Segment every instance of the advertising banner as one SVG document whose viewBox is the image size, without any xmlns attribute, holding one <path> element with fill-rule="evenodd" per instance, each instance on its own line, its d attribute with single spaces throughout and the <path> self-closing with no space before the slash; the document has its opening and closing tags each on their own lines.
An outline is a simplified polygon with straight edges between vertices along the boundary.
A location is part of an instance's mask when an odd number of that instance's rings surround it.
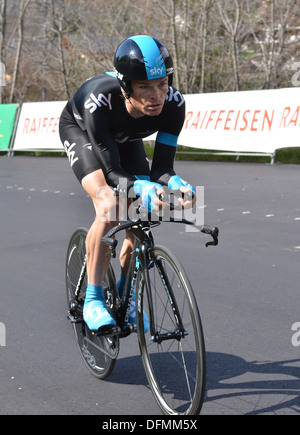
<svg viewBox="0 0 300 435">
<path fill-rule="evenodd" d="M 189 94 L 184 96 L 186 103 L 186 113 L 184 125 L 178 141 L 179 145 L 200 149 L 237 152 L 263 153 L 274 154 L 276 149 L 288 147 L 300 147 L 300 88 L 293 87 L 284 89 L 202 94 Z M 23 103 L 18 124 L 14 146 L 14 150 L 38 149 L 51 150 L 63 150 L 58 131 L 59 117 L 67 101 L 54 102 Z M 176 92 L 168 97 L 176 100 L 178 105 L 183 104 L 181 95 Z M 152 135 L 145 140 L 155 140 L 156 135 Z"/>
<path fill-rule="evenodd" d="M 67 101 L 61 101 L 57 102 L 40 102 L 24 103 L 22 106 L 17 129 L 13 150 L 19 150 L 33 149 L 44 150 L 63 150 L 63 147 L 59 137 L 58 127 L 61 113 Z"/>
<path fill-rule="evenodd" d="M 185 95 L 186 105 L 186 114 L 184 127 L 179 138 L 180 145 L 196 148 L 241 152 L 274 153 L 276 149 L 287 147 L 300 147 L 300 88 L 289 88 L 285 89 L 205 94 L 197 94 Z"/>
<path fill-rule="evenodd" d="M 17 108 L 18 108 L 18 104 L 0 104 L 0 149 L 8 149 L 10 144 L 11 139 L 14 127 L 15 120 Z"/>
</svg>

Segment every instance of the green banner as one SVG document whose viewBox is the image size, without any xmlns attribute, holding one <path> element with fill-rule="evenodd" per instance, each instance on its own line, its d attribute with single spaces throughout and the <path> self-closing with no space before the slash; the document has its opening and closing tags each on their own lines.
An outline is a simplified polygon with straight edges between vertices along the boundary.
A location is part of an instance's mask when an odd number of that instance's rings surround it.
<svg viewBox="0 0 300 435">
<path fill-rule="evenodd" d="M 8 149 L 10 144 L 11 137 L 13 132 L 16 113 L 19 104 L 0 104 L 0 149 Z"/>
</svg>

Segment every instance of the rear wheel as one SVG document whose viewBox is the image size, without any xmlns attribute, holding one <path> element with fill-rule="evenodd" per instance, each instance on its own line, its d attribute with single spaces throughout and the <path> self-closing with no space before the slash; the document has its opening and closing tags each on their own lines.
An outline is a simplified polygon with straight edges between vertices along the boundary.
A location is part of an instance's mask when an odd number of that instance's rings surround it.
<svg viewBox="0 0 300 435">
<path fill-rule="evenodd" d="M 83 227 L 74 232 L 70 240 L 67 253 L 66 266 L 66 282 L 67 298 L 69 310 L 69 318 L 73 325 L 76 341 L 81 355 L 86 366 L 93 375 L 100 379 L 105 379 L 113 370 L 119 350 L 119 339 L 116 337 L 111 337 L 97 336 L 89 330 L 83 319 L 83 307 L 87 285 L 86 268 L 86 256 L 85 243 L 87 232 Z M 109 266 L 103 285 L 105 293 L 111 289 L 115 288 L 115 280 L 112 268 Z"/>
<path fill-rule="evenodd" d="M 205 393 L 205 347 L 201 321 L 195 297 L 190 283 L 181 265 L 171 252 L 162 247 L 156 246 L 149 264 L 149 282 L 145 276 L 147 272 L 140 270 L 138 275 L 137 286 L 138 304 L 137 302 L 138 335 L 140 348 L 145 371 L 152 391 L 159 405 L 165 414 L 179 414 L 194 415 L 200 413 Z M 153 317 L 154 331 L 144 332 L 143 311 L 147 314 L 149 320 Z M 152 302 L 153 310 L 148 309 Z"/>
</svg>

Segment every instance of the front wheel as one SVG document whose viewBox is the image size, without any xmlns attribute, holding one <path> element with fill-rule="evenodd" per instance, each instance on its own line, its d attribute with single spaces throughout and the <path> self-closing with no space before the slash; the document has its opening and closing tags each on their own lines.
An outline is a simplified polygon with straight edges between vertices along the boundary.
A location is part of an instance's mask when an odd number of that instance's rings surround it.
<svg viewBox="0 0 300 435">
<path fill-rule="evenodd" d="M 87 232 L 83 227 L 74 232 L 70 240 L 67 253 L 66 266 L 66 285 L 68 306 L 70 311 L 69 318 L 73 324 L 76 341 L 81 355 L 86 366 L 93 375 L 100 379 L 105 379 L 113 370 L 119 350 L 119 339 L 116 337 L 110 337 L 97 336 L 90 331 L 83 319 L 83 307 L 87 285 L 86 266 L 86 254 L 85 243 Z M 104 288 L 112 288 L 116 285 L 112 268 L 109 266 L 104 282 Z"/>
<path fill-rule="evenodd" d="M 148 270 L 140 269 L 137 281 L 137 287 L 138 303 L 136 304 L 138 324 L 138 338 L 145 371 L 152 391 L 158 404 L 165 414 L 176 414 L 195 415 L 200 413 L 205 393 L 205 346 L 201 321 L 195 297 L 190 283 L 181 265 L 171 252 L 164 247 L 156 246 L 149 262 Z M 146 333 L 144 329 L 143 312 L 147 315 L 151 326 L 151 319 L 154 329 Z"/>
</svg>

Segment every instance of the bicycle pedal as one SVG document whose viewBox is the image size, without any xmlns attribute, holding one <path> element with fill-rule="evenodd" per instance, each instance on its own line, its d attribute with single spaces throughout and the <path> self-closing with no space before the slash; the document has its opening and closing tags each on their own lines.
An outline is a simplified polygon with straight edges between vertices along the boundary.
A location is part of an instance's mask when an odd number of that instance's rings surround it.
<svg viewBox="0 0 300 435">
<path fill-rule="evenodd" d="M 83 311 L 82 307 L 77 301 L 73 300 L 71 300 L 70 303 L 70 308 L 69 312 L 73 315 L 74 315 L 79 312 L 79 313 L 83 313 Z"/>
<path fill-rule="evenodd" d="M 67 316 L 67 320 L 68 319 L 70 323 L 75 324 L 83 323 L 83 319 L 76 317 L 69 312 Z"/>
</svg>

